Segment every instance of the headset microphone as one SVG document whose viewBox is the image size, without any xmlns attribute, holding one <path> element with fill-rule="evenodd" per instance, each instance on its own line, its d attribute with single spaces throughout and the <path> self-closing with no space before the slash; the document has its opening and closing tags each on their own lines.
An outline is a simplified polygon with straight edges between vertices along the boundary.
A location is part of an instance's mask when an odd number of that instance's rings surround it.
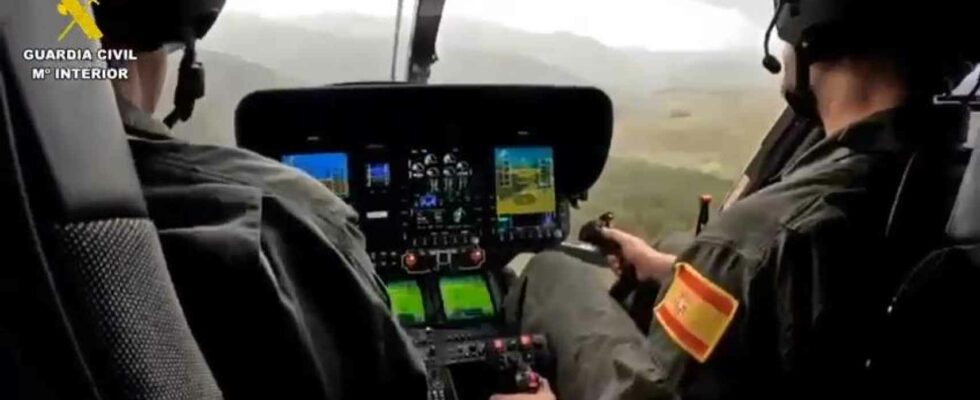
<svg viewBox="0 0 980 400">
<path fill-rule="evenodd" d="M 764 68 L 773 74 L 779 74 L 782 70 L 782 64 L 776 57 L 771 54 L 769 45 L 772 33 L 774 30 L 782 8 L 786 3 L 785 1 L 781 1 L 777 7 L 765 35 L 764 42 L 764 50 L 765 56 L 763 60 L 763 64 Z"/>
<path fill-rule="evenodd" d="M 763 65 L 767 70 L 773 74 L 779 74 L 782 70 L 782 64 L 777 58 L 770 54 L 766 54 L 765 58 L 763 60 Z"/>
</svg>

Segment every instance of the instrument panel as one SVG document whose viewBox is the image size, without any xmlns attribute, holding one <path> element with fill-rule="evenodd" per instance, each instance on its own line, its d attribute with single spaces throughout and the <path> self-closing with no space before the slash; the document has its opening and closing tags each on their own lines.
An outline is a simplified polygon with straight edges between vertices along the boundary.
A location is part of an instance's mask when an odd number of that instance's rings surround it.
<svg viewBox="0 0 980 400">
<path fill-rule="evenodd" d="M 255 92 L 244 99 L 236 112 L 236 132 L 239 145 L 307 172 L 358 211 L 360 227 L 366 237 L 368 252 L 387 289 L 393 313 L 411 337 L 428 370 L 429 399 L 486 399 L 492 394 L 533 387 L 537 379 L 531 370 L 547 370 L 537 358 L 548 346 L 534 335 L 524 335 L 505 323 L 501 307 L 508 281 L 503 267 L 519 252 L 537 252 L 560 244 L 570 233 L 570 209 L 598 179 L 608 155 L 612 132 L 612 106 L 609 97 L 596 88 L 539 86 L 391 85 L 347 86 Z"/>
<path fill-rule="evenodd" d="M 475 150 L 458 147 L 417 147 L 396 151 L 381 145 L 373 145 L 360 152 L 317 151 L 284 154 L 280 159 L 283 163 L 305 171 L 359 211 L 361 226 L 368 240 L 368 252 L 381 275 L 386 279 L 397 315 L 407 325 L 455 324 L 495 318 L 495 303 L 490 275 L 483 272 L 499 267 L 516 253 L 537 250 L 561 242 L 568 233 L 568 203 L 560 197 L 556 185 L 554 148 L 547 146 L 500 146 L 489 149 Z M 440 276 L 432 281 L 421 278 L 430 274 Z"/>
</svg>

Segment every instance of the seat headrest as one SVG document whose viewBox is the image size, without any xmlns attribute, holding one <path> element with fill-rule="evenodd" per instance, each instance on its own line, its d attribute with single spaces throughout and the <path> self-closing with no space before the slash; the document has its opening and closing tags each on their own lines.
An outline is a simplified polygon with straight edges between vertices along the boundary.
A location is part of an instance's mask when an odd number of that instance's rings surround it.
<svg viewBox="0 0 980 400">
<path fill-rule="evenodd" d="M 947 231 L 950 237 L 958 243 L 975 243 L 980 242 L 980 152 L 977 147 L 978 141 L 974 136 L 973 140 L 974 148 L 971 160 L 967 167 L 955 205 L 948 224 Z"/>
<path fill-rule="evenodd" d="M 56 220 L 73 221 L 107 217 L 138 217 L 147 214 L 110 83 L 106 81 L 55 80 L 53 76 L 38 80 L 33 79 L 32 70 L 36 68 L 84 67 L 90 62 L 39 61 L 25 60 L 25 51 L 31 49 L 95 49 L 98 43 L 89 39 L 76 23 L 61 42 L 58 37 L 73 21 L 72 16 L 60 14 L 57 1 L 17 0 L 0 1 L 0 68 L 3 80 L 2 90 L 8 107 L 23 172 L 31 190 L 43 193 L 42 205 Z"/>
</svg>

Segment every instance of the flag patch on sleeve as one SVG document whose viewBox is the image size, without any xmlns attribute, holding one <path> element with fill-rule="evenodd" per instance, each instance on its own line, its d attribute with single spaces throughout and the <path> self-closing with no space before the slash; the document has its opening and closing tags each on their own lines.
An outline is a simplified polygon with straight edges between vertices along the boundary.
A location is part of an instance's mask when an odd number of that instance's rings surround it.
<svg viewBox="0 0 980 400">
<path fill-rule="evenodd" d="M 703 276 L 692 265 L 685 263 L 680 263 L 676 266 L 674 279 L 663 299 L 653 310 L 657 319 L 674 342 L 700 362 L 705 362 L 720 341 L 731 322 L 739 305 L 738 301 L 726 291 Z"/>
</svg>

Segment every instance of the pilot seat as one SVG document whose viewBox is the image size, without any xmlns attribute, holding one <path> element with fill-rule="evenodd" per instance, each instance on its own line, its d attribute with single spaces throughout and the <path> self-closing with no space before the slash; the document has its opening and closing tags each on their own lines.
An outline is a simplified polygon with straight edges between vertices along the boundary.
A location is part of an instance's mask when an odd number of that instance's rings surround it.
<svg viewBox="0 0 980 400">
<path fill-rule="evenodd" d="M 30 69 L 36 65 L 23 59 L 24 48 L 91 48 L 81 33 L 58 43 L 57 34 L 69 23 L 56 10 L 54 1 L 13 0 L 0 3 L 0 237 L 4 241 L 0 286 L 0 399 L 219 399 L 223 397 L 188 326 L 169 276 L 154 225 L 149 219 L 109 84 L 103 81 L 32 80 Z"/>
<path fill-rule="evenodd" d="M 873 377 L 873 394 L 899 397 L 906 398 L 962 398 L 976 392 L 976 362 L 980 357 L 980 324 L 977 317 L 980 306 L 980 299 L 975 295 L 980 281 L 980 152 L 974 151 L 965 174 L 946 229 L 949 245 L 932 253 L 907 274 L 885 311 L 887 321 L 879 348 L 866 364 Z"/>
</svg>

